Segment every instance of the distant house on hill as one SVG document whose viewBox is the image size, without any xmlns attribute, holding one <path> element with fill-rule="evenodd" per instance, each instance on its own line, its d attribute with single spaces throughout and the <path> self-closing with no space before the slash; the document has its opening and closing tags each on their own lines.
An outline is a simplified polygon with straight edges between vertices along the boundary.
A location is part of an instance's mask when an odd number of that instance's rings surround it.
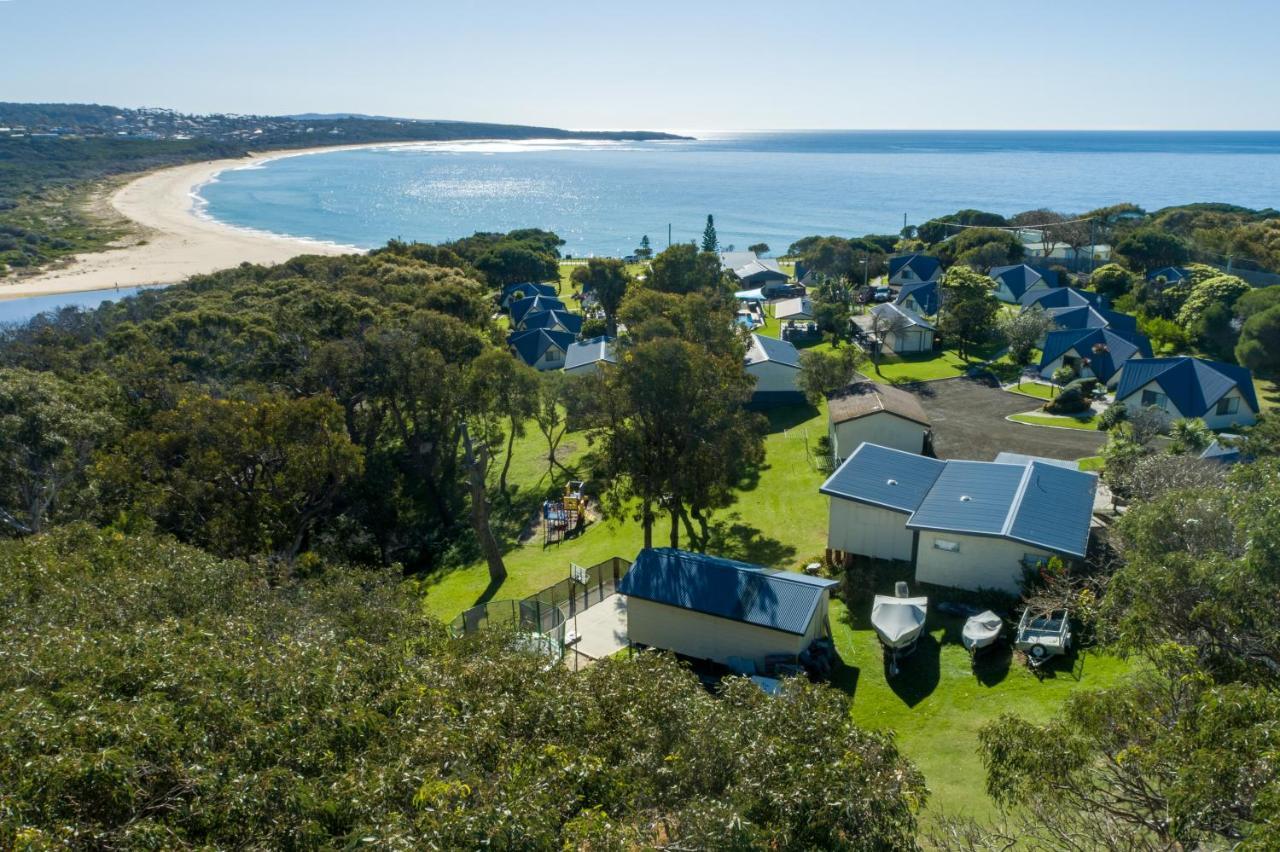
<svg viewBox="0 0 1280 852">
<path fill-rule="evenodd" d="M 935 280 L 903 285 L 893 303 L 920 316 L 933 316 L 938 313 L 940 302 L 940 295 L 939 282 Z"/>
<path fill-rule="evenodd" d="M 1168 284 L 1177 284 L 1190 279 L 1190 272 L 1181 266 L 1168 266 L 1149 271 L 1146 275 L 1146 280 L 1153 283 L 1162 278 Z"/>
<path fill-rule="evenodd" d="M 871 444 L 862 444 L 819 489 L 830 498 L 828 551 L 835 562 L 853 555 L 912 563 L 917 582 L 971 590 L 990 589 L 1019 594 L 1025 575 L 1055 556 L 1070 560 L 1082 560 L 1087 552 L 1097 476 L 1031 458 L 1020 464 L 957 460 L 943 461 Z"/>
<path fill-rule="evenodd" d="M 542 329 L 533 329 L 514 333 L 508 337 L 508 343 L 514 352 L 525 364 L 541 371 L 560 369 L 564 366 L 566 355 L 575 338 L 573 334 L 561 331 L 549 331 Z"/>
<path fill-rule="evenodd" d="M 1155 407 L 1173 418 L 1201 418 L 1210 429 L 1218 430 L 1251 425 L 1255 422 L 1260 409 L 1251 374 L 1243 367 L 1186 356 L 1167 358 L 1131 359 L 1124 363 L 1115 394 L 1116 404 L 1122 403 L 1131 408 Z"/>
<path fill-rule="evenodd" d="M 499 300 L 500 307 L 504 310 L 509 309 L 511 303 L 520 299 L 538 296 L 557 298 L 557 290 L 554 285 L 528 282 L 509 285 L 503 288 Z"/>
<path fill-rule="evenodd" d="M 888 284 L 898 286 L 903 286 L 925 282 L 933 282 L 939 280 L 942 275 L 941 263 L 936 257 L 918 253 L 890 257 L 889 262 Z"/>
<path fill-rule="evenodd" d="M 535 310 L 525 314 L 518 326 L 519 330 L 543 329 L 550 331 L 565 331 L 577 336 L 581 331 L 584 318 L 580 315 L 561 310 Z"/>
<path fill-rule="evenodd" d="M 990 276 L 996 283 L 994 294 L 998 300 L 1011 304 L 1019 304 L 1027 293 L 1050 289 L 1059 286 L 1057 274 L 1054 270 L 1043 270 L 1024 264 L 994 267 L 990 270 Z"/>
<path fill-rule="evenodd" d="M 518 327 L 527 314 L 538 311 L 568 311 L 565 303 L 557 298 L 545 296 L 533 296 L 511 301 L 508 307 L 510 318 L 514 327 Z"/>
<path fill-rule="evenodd" d="M 1079 378 L 1095 378 L 1112 389 L 1117 384 L 1123 364 L 1133 358 L 1151 358 L 1151 351 L 1149 341 L 1142 335 L 1126 336 L 1109 328 L 1050 331 L 1042 345 L 1042 355 L 1038 369 L 1043 378 L 1050 379 L 1055 371 L 1065 366 L 1073 369 Z"/>
<path fill-rule="evenodd" d="M 897 354 L 931 352 L 933 348 L 935 326 L 914 312 L 893 303 L 882 303 L 872 308 L 871 313 L 878 322 L 888 327 L 881 334 L 880 344 L 884 350 Z"/>
<path fill-rule="evenodd" d="M 567 352 L 564 363 L 565 374 L 578 375 L 597 372 L 606 364 L 617 364 L 617 359 L 614 350 L 614 338 L 601 336 L 590 340 L 572 343 Z"/>
<path fill-rule="evenodd" d="M 789 285 L 789 278 L 775 259 L 759 258 L 754 252 L 746 251 L 720 252 L 720 260 L 722 269 L 735 275 L 744 289 L 760 289 L 766 299 L 772 298 L 777 291 L 786 289 Z"/>
<path fill-rule="evenodd" d="M 834 461 L 838 465 L 863 443 L 872 443 L 911 453 L 924 453 L 931 427 L 931 423 L 918 397 L 902 389 L 869 381 L 860 381 L 827 395 L 830 442 Z"/>
<path fill-rule="evenodd" d="M 695 659 L 708 660 L 741 670 L 745 661 L 757 671 L 765 671 L 772 657 L 795 658 L 817 640 L 830 636 L 828 612 L 830 590 L 837 585 L 835 580 L 776 570 L 734 560 L 669 548 L 642 549 L 616 590 L 627 599 L 627 634 L 631 644 L 666 650 Z"/>
<path fill-rule="evenodd" d="M 746 354 L 744 366 L 747 373 L 754 377 L 756 384 L 750 402 L 753 408 L 802 403 L 805 397 L 797 385 L 800 367 L 799 353 L 791 343 L 771 337 L 753 334 Z"/>
</svg>

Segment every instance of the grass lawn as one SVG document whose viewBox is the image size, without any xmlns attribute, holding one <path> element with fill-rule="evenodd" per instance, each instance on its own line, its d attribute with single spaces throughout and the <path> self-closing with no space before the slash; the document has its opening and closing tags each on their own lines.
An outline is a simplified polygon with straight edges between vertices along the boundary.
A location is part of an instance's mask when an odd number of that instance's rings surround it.
<svg viewBox="0 0 1280 852">
<path fill-rule="evenodd" d="M 983 772 L 977 752 L 976 732 L 982 724 L 1007 711 L 1040 721 L 1050 716 L 1070 690 L 1105 686 L 1129 668 L 1127 663 L 1107 657 L 1087 657 L 1082 681 L 1063 671 L 1040 683 L 1017 664 L 974 675 L 958 639 L 959 621 L 940 618 L 933 623 L 931 635 L 892 683 L 886 677 L 878 644 L 863 612 L 850 613 L 839 600 L 832 603 L 831 623 L 844 665 L 833 683 L 852 696 L 854 719 L 866 726 L 896 731 L 904 752 L 922 768 L 932 792 L 930 807 L 982 817 L 994 813 L 982 784 Z M 711 553 L 793 570 L 820 558 L 827 537 L 827 503 L 817 490 L 824 477 L 811 454 L 815 443 L 826 431 L 825 411 L 805 406 L 777 410 L 771 415 L 764 467 L 741 484 L 734 506 L 713 514 Z M 509 543 L 505 554 L 509 577 L 499 588 L 490 589 L 485 564 L 477 561 L 419 582 L 427 610 L 446 621 L 481 600 L 523 597 L 567 577 L 569 561 L 590 565 L 615 555 L 632 558 L 642 545 L 642 531 L 636 522 L 625 520 L 593 524 L 578 538 L 544 549 L 538 537 L 523 545 L 514 544 L 518 523 L 494 524 L 501 541 Z M 521 486 L 514 500 L 532 508 L 550 486 L 545 479 L 545 442 L 534 428 L 517 442 L 509 480 Z M 588 449 L 583 435 L 569 434 L 562 445 L 560 458 L 572 469 Z M 655 528 L 655 544 L 667 544 L 669 525 L 662 519 Z"/>
<path fill-rule="evenodd" d="M 1080 470 L 1084 471 L 1101 472 L 1105 466 L 1105 462 L 1103 456 L 1090 456 L 1078 460 Z"/>
<path fill-rule="evenodd" d="M 1093 431 L 1098 428 L 1099 419 L 1097 415 L 1092 415 L 1087 418 L 1080 418 L 1065 416 L 1026 414 L 1014 414 L 1008 418 L 1014 421 L 1032 425 L 1053 426 L 1058 427 Z"/>
<path fill-rule="evenodd" d="M 1006 388 L 1009 392 L 1016 393 L 1048 401 L 1054 397 L 1055 393 L 1053 387 L 1045 384 L 1031 381 L 1026 381 L 1015 387 Z"/>
<path fill-rule="evenodd" d="M 969 362 L 960 357 L 954 350 L 942 350 L 941 352 L 916 355 L 897 355 L 889 354 L 882 357 L 879 366 L 869 363 L 863 368 L 863 372 L 870 377 L 884 379 L 893 382 L 911 382 L 950 378 L 965 374 L 976 362 Z"/>
</svg>

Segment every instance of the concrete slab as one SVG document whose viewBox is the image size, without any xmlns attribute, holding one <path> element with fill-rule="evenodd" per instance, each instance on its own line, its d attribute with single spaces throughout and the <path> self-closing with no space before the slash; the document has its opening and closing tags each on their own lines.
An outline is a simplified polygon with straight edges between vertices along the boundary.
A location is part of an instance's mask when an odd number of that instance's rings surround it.
<svg viewBox="0 0 1280 852">
<path fill-rule="evenodd" d="M 572 647 L 579 653 L 595 660 L 609 656 L 626 647 L 628 642 L 626 599 L 623 595 L 613 594 L 596 604 L 576 614 L 576 630 L 581 639 Z M 575 629 L 574 621 L 570 619 L 569 629 Z"/>
</svg>

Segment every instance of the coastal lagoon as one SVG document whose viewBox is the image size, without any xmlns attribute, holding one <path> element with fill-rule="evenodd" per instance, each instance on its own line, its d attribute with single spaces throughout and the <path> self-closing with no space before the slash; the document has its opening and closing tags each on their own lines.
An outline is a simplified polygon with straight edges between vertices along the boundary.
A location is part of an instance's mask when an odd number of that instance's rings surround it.
<svg viewBox="0 0 1280 852">
<path fill-rule="evenodd" d="M 973 132 L 816 131 L 710 134 L 688 142 L 487 142 L 422 144 L 288 156 L 224 172 L 198 190 L 203 214 L 237 227 L 368 248 L 396 239 L 438 242 L 479 232 L 535 227 L 553 230 L 566 240 L 566 255 L 628 255 L 646 233 L 657 250 L 667 246 L 669 224 L 674 241 L 699 239 L 707 213 L 714 214 L 721 242 L 742 248 L 763 240 L 779 253 L 798 237 L 813 234 L 897 233 L 905 220 L 915 224 L 968 206 L 1008 214 L 1044 206 L 1071 213 L 1129 200 L 1151 210 L 1170 205 L 1216 200 L 1256 208 L 1280 205 L 1280 132 Z"/>
<path fill-rule="evenodd" d="M 134 296 L 152 287 L 139 286 L 87 291 L 58 293 L 47 295 L 31 296 L 0 300 L 0 326 L 25 324 L 38 316 L 48 313 L 55 313 L 65 308 L 76 308 L 84 310 L 92 310 L 109 301 L 116 301 Z"/>
</svg>

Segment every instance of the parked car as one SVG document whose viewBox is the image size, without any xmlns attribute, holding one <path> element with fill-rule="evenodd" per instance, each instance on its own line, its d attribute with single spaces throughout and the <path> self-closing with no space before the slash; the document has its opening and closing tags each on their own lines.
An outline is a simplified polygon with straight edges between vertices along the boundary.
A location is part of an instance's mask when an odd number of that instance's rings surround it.
<svg viewBox="0 0 1280 852">
<path fill-rule="evenodd" d="M 874 288 L 874 300 L 879 303 L 889 302 L 893 297 L 892 289 L 886 286 Z"/>
</svg>

